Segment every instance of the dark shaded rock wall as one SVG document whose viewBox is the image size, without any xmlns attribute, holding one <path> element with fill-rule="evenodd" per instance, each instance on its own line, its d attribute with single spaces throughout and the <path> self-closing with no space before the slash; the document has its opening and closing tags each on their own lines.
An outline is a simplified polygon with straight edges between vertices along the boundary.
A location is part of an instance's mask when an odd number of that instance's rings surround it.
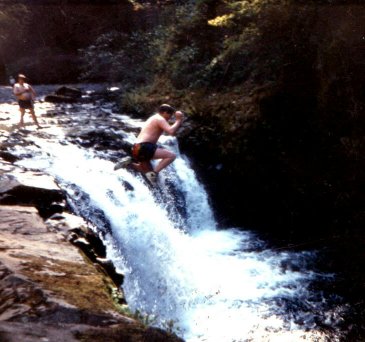
<svg viewBox="0 0 365 342">
<path fill-rule="evenodd" d="M 275 72 L 281 71 L 275 82 L 270 82 L 264 78 L 248 79 L 243 85 L 215 92 L 206 92 L 200 98 L 200 107 L 192 117 L 192 122 L 181 137 L 183 150 L 192 155 L 212 197 L 217 213 L 225 223 L 278 232 L 315 235 L 320 232 L 326 233 L 336 230 L 361 228 L 365 221 L 364 173 L 365 97 L 362 88 L 365 71 L 363 61 L 365 57 L 362 22 L 365 16 L 364 6 L 326 6 L 307 9 L 296 17 L 299 22 L 288 21 L 287 33 L 291 29 L 296 41 L 288 45 L 282 53 L 282 62 Z M 279 32 L 271 31 L 262 36 L 268 47 L 265 53 L 270 52 L 270 37 L 279 39 Z M 258 51 L 256 57 L 260 60 L 262 51 Z M 255 72 L 260 75 L 260 64 Z M 306 12 L 307 23 L 303 18 Z"/>
</svg>

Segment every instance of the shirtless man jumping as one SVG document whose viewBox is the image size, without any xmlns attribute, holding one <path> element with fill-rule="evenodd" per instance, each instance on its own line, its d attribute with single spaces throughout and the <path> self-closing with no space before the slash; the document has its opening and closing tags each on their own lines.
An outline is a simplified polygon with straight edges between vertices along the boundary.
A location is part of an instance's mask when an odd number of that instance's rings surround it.
<svg viewBox="0 0 365 342">
<path fill-rule="evenodd" d="M 131 155 L 124 158 L 118 163 L 115 165 L 114 170 L 129 166 L 130 165 L 138 171 L 143 172 L 149 181 L 153 184 L 155 184 L 157 180 L 157 174 L 175 160 L 176 156 L 174 153 L 163 148 L 157 147 L 157 142 L 163 132 L 173 136 L 181 125 L 183 118 L 183 114 L 180 110 L 176 112 L 174 108 L 167 104 L 162 104 L 157 113 L 150 117 L 145 123 L 139 134 L 135 143 L 132 148 Z M 161 159 L 154 169 L 149 161 L 153 159 Z M 168 122 L 172 117 L 175 113 L 175 121 L 171 126 Z"/>
</svg>

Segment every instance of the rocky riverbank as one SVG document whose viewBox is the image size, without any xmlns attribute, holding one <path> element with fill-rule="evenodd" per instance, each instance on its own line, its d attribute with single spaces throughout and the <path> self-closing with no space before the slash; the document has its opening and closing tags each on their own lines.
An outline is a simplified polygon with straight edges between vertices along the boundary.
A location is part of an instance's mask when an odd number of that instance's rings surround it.
<svg viewBox="0 0 365 342">
<path fill-rule="evenodd" d="M 81 340 L 104 341 L 180 341 L 177 337 L 159 329 L 149 327 L 137 320 L 129 310 L 124 298 L 121 286 L 124 277 L 105 258 L 105 249 L 101 241 L 90 225 L 81 218 L 71 213 L 65 193 L 60 189 L 52 177 L 16 164 L 19 160 L 30 156 L 13 153 L 18 145 L 35 145 L 34 138 L 39 137 L 47 138 L 55 135 L 57 131 L 75 125 L 68 116 L 71 106 L 66 104 L 56 105 L 40 101 L 36 103 L 36 113 L 43 128 L 38 131 L 27 116 L 25 129 L 18 129 L 17 124 L 19 117 L 17 105 L 12 98 L 10 87 L 1 87 L 0 92 L 2 103 L 0 107 L 0 300 L 0 340 L 9 342 L 27 341 L 76 341 Z M 86 112 L 88 106 L 97 106 L 101 103 L 83 102 L 77 110 Z M 52 91 L 46 87 L 41 89 L 41 96 Z M 81 116 L 82 120 L 90 120 L 89 116 Z M 105 111 L 104 107 L 104 112 L 100 109 L 101 118 Z"/>
</svg>

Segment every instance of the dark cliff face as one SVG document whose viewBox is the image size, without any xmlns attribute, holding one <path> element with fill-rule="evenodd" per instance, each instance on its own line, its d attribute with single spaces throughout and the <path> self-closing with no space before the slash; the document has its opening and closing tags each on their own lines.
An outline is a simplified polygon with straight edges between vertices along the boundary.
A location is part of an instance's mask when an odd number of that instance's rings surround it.
<svg viewBox="0 0 365 342">
<path fill-rule="evenodd" d="M 206 181 L 218 213 L 227 223 L 268 230 L 297 233 L 301 232 L 310 233 L 324 232 L 334 229 L 349 229 L 363 226 L 365 215 L 361 204 L 365 202 L 363 187 L 365 183 L 363 170 L 365 165 L 364 154 L 365 150 L 364 137 L 365 130 L 364 109 L 365 96 L 362 90 L 364 66 L 361 61 L 365 56 L 364 33 L 360 23 L 364 16 L 364 9 L 350 5 L 345 13 L 343 7 L 317 8 L 315 12 L 307 12 L 312 20 L 296 17 L 297 23 L 288 21 L 290 25 L 298 25 L 290 32 L 296 35 L 297 46 L 289 44 L 281 57 L 283 62 L 275 71 L 280 75 L 273 84 L 266 79 L 249 78 L 244 84 L 216 94 L 206 94 L 207 111 L 200 115 L 195 115 L 195 125 L 182 138 L 182 145 L 185 152 L 192 155 L 201 174 Z M 254 58 L 261 58 L 259 50 Z M 257 73 L 266 66 L 262 64 Z"/>
<path fill-rule="evenodd" d="M 192 155 L 213 199 L 218 213 L 228 219 L 227 223 L 259 228 L 287 230 L 326 230 L 335 227 L 340 228 L 360 227 L 364 220 L 362 205 L 365 199 L 363 189 L 364 150 L 363 137 L 357 133 L 364 130 L 364 125 L 358 122 L 357 118 L 345 117 L 337 132 L 333 128 L 333 120 L 326 117 L 326 113 L 321 113 L 316 105 L 317 97 L 307 97 L 301 98 L 289 92 L 282 91 L 262 99 L 256 118 L 235 129 L 232 135 L 219 129 L 218 125 L 201 120 L 196 128 L 183 138 L 182 147 L 187 154 Z M 335 95 L 332 102 L 339 102 Z M 224 152 L 232 147 L 234 151 Z M 348 130 L 346 135 L 342 130 Z"/>
</svg>

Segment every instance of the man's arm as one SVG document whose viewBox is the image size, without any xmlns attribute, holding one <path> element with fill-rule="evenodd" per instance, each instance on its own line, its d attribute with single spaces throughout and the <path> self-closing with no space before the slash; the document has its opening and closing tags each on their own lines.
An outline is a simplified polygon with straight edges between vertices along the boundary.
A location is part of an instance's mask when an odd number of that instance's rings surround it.
<svg viewBox="0 0 365 342">
<path fill-rule="evenodd" d="M 182 112 L 179 111 L 175 113 L 176 122 L 175 120 L 174 124 L 170 125 L 169 124 L 166 120 L 161 118 L 159 121 L 159 125 L 161 129 L 165 132 L 170 135 L 175 135 L 176 132 L 181 125 L 181 124 L 183 120 L 183 116 Z"/>
<path fill-rule="evenodd" d="M 36 93 L 33 87 L 29 85 L 28 84 L 29 89 L 35 98 L 36 94 Z"/>
<path fill-rule="evenodd" d="M 14 95 L 18 95 L 16 96 L 23 94 L 27 92 L 29 92 L 30 89 L 28 89 L 32 87 L 29 86 L 29 88 L 24 87 L 24 90 L 20 90 L 22 89 L 18 86 L 20 85 L 14 85 L 13 90 Z"/>
<path fill-rule="evenodd" d="M 20 95 L 24 92 L 21 92 L 18 85 L 16 83 L 13 88 L 13 91 L 14 95 Z"/>
</svg>

